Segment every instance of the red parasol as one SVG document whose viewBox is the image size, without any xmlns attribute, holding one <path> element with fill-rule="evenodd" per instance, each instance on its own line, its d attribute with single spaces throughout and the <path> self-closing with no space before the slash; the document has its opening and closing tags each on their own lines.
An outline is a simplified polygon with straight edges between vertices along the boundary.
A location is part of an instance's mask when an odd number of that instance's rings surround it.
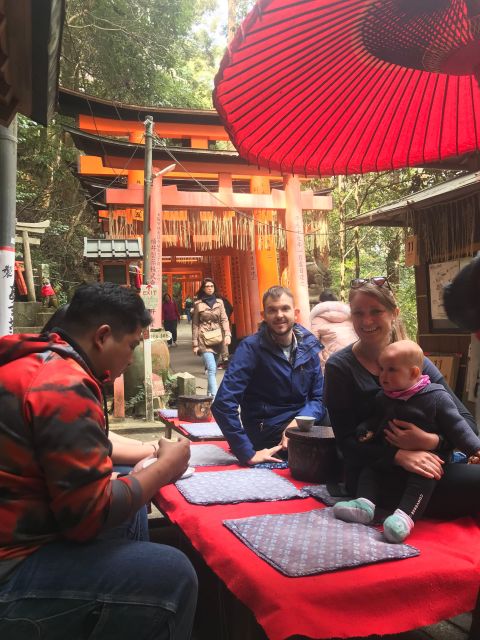
<svg viewBox="0 0 480 640">
<path fill-rule="evenodd" d="M 480 92 L 477 78 L 480 71 L 480 0 L 259 0 L 238 31 L 223 59 L 215 83 L 214 102 L 240 154 L 252 162 L 288 173 L 323 175 L 358 173 L 432 164 L 480 150 Z"/>
</svg>

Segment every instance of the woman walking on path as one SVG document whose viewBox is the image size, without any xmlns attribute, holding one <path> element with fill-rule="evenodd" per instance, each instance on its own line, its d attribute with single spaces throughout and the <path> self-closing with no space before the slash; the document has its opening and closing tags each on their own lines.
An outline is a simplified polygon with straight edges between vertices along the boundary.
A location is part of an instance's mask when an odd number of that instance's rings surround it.
<svg viewBox="0 0 480 640">
<path fill-rule="evenodd" d="M 177 346 L 177 325 L 180 318 L 179 312 L 176 303 L 171 298 L 169 294 L 165 293 L 163 296 L 162 312 L 164 328 L 172 334 L 172 338 L 168 342 L 168 346 Z"/>
<path fill-rule="evenodd" d="M 216 296 L 216 286 L 213 280 L 206 277 L 196 295 L 192 319 L 192 344 L 194 354 L 202 356 L 207 374 L 207 395 L 215 396 L 217 389 L 216 373 L 217 369 L 217 363 L 219 356 L 231 342 L 231 333 L 223 301 Z"/>
<path fill-rule="evenodd" d="M 324 397 L 337 443 L 345 462 L 347 492 L 356 498 L 358 477 L 363 466 L 371 464 L 394 463 L 408 472 L 439 480 L 425 513 L 426 516 L 453 518 L 480 512 L 480 466 L 455 463 L 445 463 L 434 451 L 440 451 L 449 446 L 438 434 L 425 432 L 413 423 L 396 420 L 390 421 L 390 427 L 384 431 L 385 437 L 391 447 L 386 450 L 384 446 L 372 446 L 365 448 L 356 438 L 356 429 L 359 424 L 372 417 L 375 411 L 375 398 L 380 390 L 378 356 L 387 344 L 406 338 L 398 307 L 386 277 L 353 280 L 349 297 L 354 328 L 359 340 L 330 356 L 326 364 Z M 448 386 L 441 373 L 428 358 L 424 358 L 422 373 L 428 375 L 431 381 L 442 385 L 451 396 L 461 414 L 475 433 L 479 431 L 474 419 Z M 386 482 L 378 505 L 385 508 L 395 505 L 399 497 Z"/>
</svg>

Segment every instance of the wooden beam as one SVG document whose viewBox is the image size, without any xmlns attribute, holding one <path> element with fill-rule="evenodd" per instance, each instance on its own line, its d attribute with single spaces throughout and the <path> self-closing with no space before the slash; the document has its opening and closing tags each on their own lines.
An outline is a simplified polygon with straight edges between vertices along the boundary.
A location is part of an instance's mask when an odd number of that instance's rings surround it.
<svg viewBox="0 0 480 640">
<path fill-rule="evenodd" d="M 172 123 L 154 122 L 154 131 L 157 136 L 163 138 L 186 139 L 197 138 L 215 141 L 228 141 L 229 137 L 224 127 L 218 125 L 178 123 L 170 122 Z M 92 134 L 106 136 L 128 136 L 132 133 L 139 132 L 144 133 L 145 128 L 143 122 L 139 121 L 130 121 L 115 119 L 84 115 L 79 115 L 77 121 L 79 129 Z"/>
<path fill-rule="evenodd" d="M 84 155 L 78 155 L 77 171 L 80 175 L 87 176 L 105 176 L 114 178 L 116 176 L 128 176 L 128 169 L 114 168 L 106 166 L 102 163 L 102 159 L 98 156 Z M 220 175 L 218 171 L 212 172 L 202 172 L 188 173 L 180 169 L 169 173 L 168 177 L 174 179 L 183 179 L 190 180 L 194 179 L 201 180 L 221 180 Z M 245 175 L 235 173 L 230 177 L 235 180 L 242 180 L 246 179 Z M 272 181 L 279 182 L 279 176 L 268 175 L 263 178 Z M 122 166 L 126 165 L 124 157 L 122 160 Z"/>
<path fill-rule="evenodd" d="M 262 175 L 276 177 L 281 177 L 281 172 L 267 169 L 247 164 L 244 165 L 232 163 L 226 157 L 223 161 L 208 161 L 182 160 L 182 166 L 188 174 L 203 173 L 209 173 L 218 175 L 218 173 L 229 173 L 233 175 L 242 176 Z M 103 164 L 108 167 L 124 169 L 127 164 L 129 169 L 141 169 L 143 166 L 143 158 L 135 158 L 121 157 L 110 155 L 103 156 Z M 156 172 L 166 167 L 174 161 L 173 159 L 165 160 L 159 160 L 154 158 L 154 171 Z"/>
<path fill-rule="evenodd" d="M 286 199 L 284 190 L 272 189 L 270 194 L 233 193 L 223 189 L 217 193 L 179 191 L 175 185 L 162 187 L 162 207 L 168 207 L 214 209 L 268 209 L 277 210 L 286 208 Z M 143 192 L 139 190 L 109 188 L 105 190 L 106 196 L 106 203 L 114 205 L 143 206 Z M 332 210 L 332 196 L 314 196 L 312 191 L 301 191 L 300 196 L 301 207 L 305 210 Z"/>
</svg>

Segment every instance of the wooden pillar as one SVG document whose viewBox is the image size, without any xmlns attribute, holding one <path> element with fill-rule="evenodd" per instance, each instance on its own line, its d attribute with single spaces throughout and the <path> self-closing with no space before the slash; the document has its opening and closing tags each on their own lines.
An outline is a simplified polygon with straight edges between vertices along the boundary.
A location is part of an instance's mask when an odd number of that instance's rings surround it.
<svg viewBox="0 0 480 640">
<path fill-rule="evenodd" d="M 288 254 L 288 268 L 290 285 L 295 301 L 295 307 L 299 309 L 299 316 L 297 321 L 308 328 L 310 327 L 309 315 L 310 313 L 306 264 L 303 221 L 300 188 L 300 181 L 298 176 L 286 175 L 284 177 L 286 204 L 285 222 Z"/>
<path fill-rule="evenodd" d="M 151 255 L 150 284 L 157 285 L 159 293 L 157 307 L 152 313 L 152 323 L 151 328 L 156 329 L 161 328 L 162 324 L 162 280 L 163 276 L 162 269 L 162 204 L 161 200 L 162 184 L 162 176 L 154 177 L 151 192 L 151 202 L 150 206 L 151 226 L 151 232 L 150 236 L 151 240 Z"/>
<path fill-rule="evenodd" d="M 136 170 L 128 169 L 127 176 L 127 183 L 128 189 L 144 189 L 144 170 Z M 136 144 L 141 144 L 143 145 L 145 137 L 144 132 L 139 131 L 129 133 L 129 142 Z"/>
<path fill-rule="evenodd" d="M 239 256 L 241 288 L 242 292 L 244 327 L 245 335 L 252 335 L 252 329 L 250 306 L 251 299 L 250 296 L 247 273 L 248 267 L 248 262 L 244 251 Z"/>
<path fill-rule="evenodd" d="M 258 286 L 260 298 L 260 306 L 263 294 L 268 288 L 279 284 L 279 278 L 276 247 L 273 235 L 270 233 L 266 233 L 268 225 L 272 223 L 274 213 L 270 210 L 255 209 L 253 213 L 256 224 L 255 243 L 255 251 L 256 265 L 258 277 Z M 250 193 L 270 194 L 270 182 L 268 177 L 258 176 L 253 176 L 250 180 Z"/>
<path fill-rule="evenodd" d="M 249 251 L 245 253 L 247 282 L 249 302 L 251 332 L 254 333 L 258 330 L 258 326 L 262 319 L 261 314 L 259 289 L 255 255 L 254 251 Z"/>
<path fill-rule="evenodd" d="M 27 286 L 27 295 L 28 301 L 36 301 L 35 289 L 34 285 L 33 272 L 28 231 L 22 231 L 24 264 L 26 284 Z"/>
<path fill-rule="evenodd" d="M 167 273 L 166 276 L 167 285 L 166 287 L 166 291 L 170 296 L 173 300 L 173 276 L 171 273 Z"/>
<path fill-rule="evenodd" d="M 231 300 L 234 307 L 235 318 L 237 333 L 237 338 L 241 338 L 247 335 L 244 318 L 244 309 L 242 291 L 240 260 L 237 251 L 231 258 L 232 288 L 232 298 Z"/>
<path fill-rule="evenodd" d="M 230 256 L 222 256 L 221 258 L 223 278 L 223 294 L 231 303 L 233 295 L 232 291 L 232 277 L 231 273 L 232 269 L 231 264 L 231 260 Z"/>
<path fill-rule="evenodd" d="M 191 146 L 192 148 L 203 149 L 208 149 L 208 138 L 202 137 L 197 137 L 199 138 L 192 137 L 190 141 L 191 141 Z"/>
</svg>

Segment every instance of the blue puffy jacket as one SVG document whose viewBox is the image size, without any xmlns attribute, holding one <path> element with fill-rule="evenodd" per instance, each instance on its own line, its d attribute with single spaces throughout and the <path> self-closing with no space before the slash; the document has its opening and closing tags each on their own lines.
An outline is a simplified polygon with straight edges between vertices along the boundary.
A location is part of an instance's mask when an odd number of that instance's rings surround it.
<svg viewBox="0 0 480 640">
<path fill-rule="evenodd" d="M 288 361 L 280 347 L 271 340 L 264 322 L 257 333 L 244 339 L 237 348 L 221 384 L 212 407 L 212 413 L 235 455 L 243 464 L 251 459 L 256 451 L 279 444 L 284 429 L 296 415 L 310 415 L 321 421 L 325 413 L 322 397 L 323 381 L 319 356 L 322 347 L 314 335 L 298 324 L 293 325 L 297 344 L 293 364 Z M 241 410 L 241 423 L 238 409 L 239 405 Z"/>
</svg>

